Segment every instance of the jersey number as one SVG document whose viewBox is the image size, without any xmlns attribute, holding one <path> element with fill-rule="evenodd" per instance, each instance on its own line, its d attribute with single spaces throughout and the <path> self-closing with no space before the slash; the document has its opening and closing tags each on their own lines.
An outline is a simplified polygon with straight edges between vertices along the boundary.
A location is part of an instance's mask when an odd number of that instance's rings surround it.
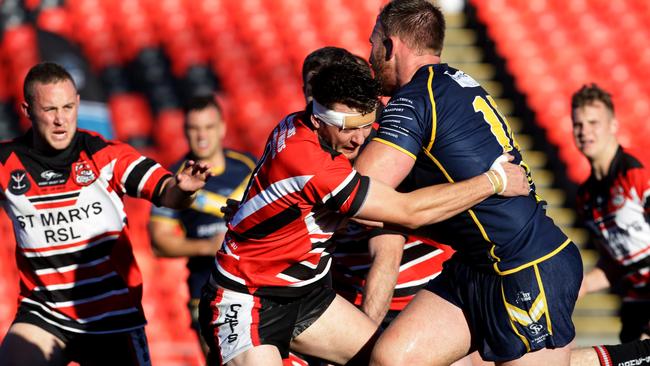
<svg viewBox="0 0 650 366">
<path fill-rule="evenodd" d="M 492 97 L 488 95 L 484 98 L 480 96 L 475 96 L 473 103 L 474 111 L 482 113 L 485 121 L 490 125 L 490 129 L 492 133 L 496 138 L 498 142 L 502 147 L 504 153 L 513 150 L 513 145 L 519 151 L 519 146 L 516 141 L 509 125 L 506 119 L 498 109 L 495 102 Z M 529 185 L 533 186 L 532 174 L 529 166 L 523 161 L 523 160 L 518 164 L 525 169 L 529 183 Z M 535 193 L 538 202 L 542 199 Z"/>
<path fill-rule="evenodd" d="M 519 147 L 515 140 L 510 127 L 505 117 L 499 111 L 492 97 L 488 95 L 487 100 L 479 95 L 475 97 L 472 104 L 475 112 L 482 112 L 485 121 L 490 125 L 490 129 L 492 133 L 496 138 L 498 142 L 503 148 L 503 152 L 507 152 L 513 149 L 513 144 L 518 150 Z"/>
</svg>

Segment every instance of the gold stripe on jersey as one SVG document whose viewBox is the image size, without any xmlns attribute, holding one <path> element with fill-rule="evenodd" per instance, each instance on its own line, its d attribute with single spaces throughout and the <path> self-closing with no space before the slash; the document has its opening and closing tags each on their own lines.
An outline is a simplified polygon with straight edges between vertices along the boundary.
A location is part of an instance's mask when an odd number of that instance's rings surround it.
<svg viewBox="0 0 650 366">
<path fill-rule="evenodd" d="M 191 206 L 192 209 L 203 213 L 212 215 L 221 218 L 225 215 L 221 212 L 221 208 L 226 205 L 226 201 L 228 197 L 221 195 L 203 189 L 199 191 L 199 195 L 204 196 L 206 200 L 200 204 L 198 203 L 199 199 L 195 199 Z"/>
<path fill-rule="evenodd" d="M 407 150 L 401 147 L 400 146 L 386 140 L 376 137 L 374 137 L 373 140 L 384 144 L 396 149 L 397 150 L 409 156 L 415 160 L 417 160 L 417 157 L 413 154 Z"/>
<path fill-rule="evenodd" d="M 434 76 L 434 71 L 433 66 L 429 66 L 429 76 L 427 84 L 428 93 L 431 105 L 432 121 L 431 134 L 429 143 L 425 151 L 430 151 L 432 148 L 435 139 L 437 126 L 437 120 L 436 105 L 433 93 L 432 83 Z"/>
<path fill-rule="evenodd" d="M 251 177 L 251 174 L 249 174 L 242 181 L 231 193 L 228 198 L 236 200 L 241 200 L 243 196 L 248 185 L 248 183 Z"/>
<path fill-rule="evenodd" d="M 230 150 L 225 152 L 227 156 L 240 161 L 250 168 L 250 170 L 253 170 L 256 166 L 255 162 L 249 157 L 247 155 L 233 151 Z"/>
<path fill-rule="evenodd" d="M 151 221 L 175 225 L 182 225 L 180 221 L 180 220 L 164 216 L 155 215 L 151 215 L 150 220 Z"/>
<path fill-rule="evenodd" d="M 492 246 L 489 252 L 492 257 L 498 262 L 501 259 L 494 254 L 495 246 L 488 237 L 487 233 L 475 214 L 472 209 L 468 209 L 467 211 L 479 230 L 484 240 L 492 244 Z M 445 176 L 450 183 L 454 183 L 454 181 L 451 177 L 446 171 L 440 162 L 428 151 L 424 149 L 424 153 L 429 157 Z"/>
<path fill-rule="evenodd" d="M 546 260 L 552 257 L 558 253 L 563 249 L 569 244 L 571 243 L 571 239 L 567 239 L 566 241 L 562 243 L 559 247 L 554 250 L 546 255 L 524 264 L 509 270 L 501 271 L 498 267 L 498 263 L 494 263 L 493 267 L 494 267 L 495 271 L 500 275 L 508 275 L 537 264 Z"/>
</svg>

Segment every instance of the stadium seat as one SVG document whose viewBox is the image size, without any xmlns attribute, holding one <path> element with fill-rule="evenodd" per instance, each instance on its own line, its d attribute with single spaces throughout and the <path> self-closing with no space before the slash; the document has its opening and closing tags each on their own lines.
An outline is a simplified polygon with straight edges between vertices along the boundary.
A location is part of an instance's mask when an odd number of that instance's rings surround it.
<svg viewBox="0 0 650 366">
<path fill-rule="evenodd" d="M 645 134 L 647 140 L 646 118 L 650 102 L 649 86 L 644 82 L 650 74 L 650 53 L 646 46 L 650 33 L 650 26 L 643 21 L 648 14 L 647 1 L 614 2 L 605 0 L 581 1 L 546 0 L 528 3 L 512 0 L 483 2 L 474 0 L 473 4 L 481 21 L 486 24 L 488 33 L 495 42 L 496 48 L 505 59 L 519 89 L 526 95 L 531 107 L 538 115 L 538 123 L 544 128 L 550 141 L 558 145 L 560 156 L 566 164 L 570 178 L 577 182 L 587 177 L 588 171 L 584 163 L 576 164 L 573 158 L 577 152 L 572 143 L 571 130 L 563 124 L 570 124 L 570 98 L 572 93 L 586 83 L 595 82 L 613 93 L 618 116 L 622 122 L 620 135 L 624 144 L 634 144 L 643 139 L 637 136 Z M 557 99 L 565 103 L 563 107 L 553 107 L 548 111 L 551 99 Z M 650 158 L 650 152 L 645 157 Z"/>
</svg>

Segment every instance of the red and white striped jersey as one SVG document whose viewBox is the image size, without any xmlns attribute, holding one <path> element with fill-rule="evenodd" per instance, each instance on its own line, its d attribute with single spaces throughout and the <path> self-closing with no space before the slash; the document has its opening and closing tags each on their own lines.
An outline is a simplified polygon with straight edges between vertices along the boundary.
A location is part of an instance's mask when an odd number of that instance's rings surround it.
<svg viewBox="0 0 650 366">
<path fill-rule="evenodd" d="M 600 267 L 605 271 L 614 287 L 621 287 L 627 300 L 650 300 L 650 171 L 644 163 L 620 147 L 612 162 L 607 176 L 598 182 L 593 175 L 579 188 L 577 203 L 578 213 L 594 239 L 601 253 Z"/>
<path fill-rule="evenodd" d="M 16 257 L 20 275 L 20 306 L 51 324 L 72 332 L 98 334 L 120 332 L 143 327 L 145 320 L 140 301 L 142 292 L 141 276 L 133 256 L 126 216 L 121 198 L 124 194 L 156 201 L 162 183 L 170 174 L 157 163 L 142 156 L 128 145 L 105 140 L 95 133 L 78 130 L 69 148 L 55 154 L 40 152 L 33 148 L 31 132 L 10 142 L 0 144 L 0 187 L 4 208 L 13 222 L 17 246 Z"/>
<path fill-rule="evenodd" d="M 359 307 L 362 303 L 366 278 L 372 262 L 368 247 L 368 240 L 377 235 L 381 235 L 383 231 L 376 229 L 369 229 L 360 225 L 350 224 L 347 228 L 336 233 L 332 239 L 337 247 L 333 255 L 332 277 L 334 289 L 342 296 Z M 415 295 L 423 287 L 432 279 L 438 276 L 442 270 L 444 261 L 450 258 L 455 251 L 450 247 L 425 238 L 409 235 L 405 243 L 398 276 L 389 310 L 401 311 Z"/>
<path fill-rule="evenodd" d="M 258 295 L 297 296 L 320 284 L 329 270 L 331 261 L 329 240 L 346 216 L 353 216 L 361 207 L 367 194 L 369 179 L 356 172 L 346 158 L 335 151 L 319 138 L 309 119 L 309 114 L 302 112 L 290 115 L 283 119 L 270 135 L 263 155 L 254 173 L 238 210 L 228 225 L 229 230 L 221 250 L 217 253 L 216 268 L 213 275 L 219 285 L 232 290 Z"/>
</svg>

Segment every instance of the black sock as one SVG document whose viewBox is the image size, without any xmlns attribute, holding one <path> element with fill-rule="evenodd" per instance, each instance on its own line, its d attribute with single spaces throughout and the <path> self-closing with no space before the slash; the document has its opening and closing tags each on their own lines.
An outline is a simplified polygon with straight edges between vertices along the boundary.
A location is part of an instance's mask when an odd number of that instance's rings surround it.
<svg viewBox="0 0 650 366">
<path fill-rule="evenodd" d="M 601 366 L 635 366 L 650 365 L 650 339 L 639 340 L 617 345 L 611 345 L 593 346 L 598 356 Z"/>
</svg>

